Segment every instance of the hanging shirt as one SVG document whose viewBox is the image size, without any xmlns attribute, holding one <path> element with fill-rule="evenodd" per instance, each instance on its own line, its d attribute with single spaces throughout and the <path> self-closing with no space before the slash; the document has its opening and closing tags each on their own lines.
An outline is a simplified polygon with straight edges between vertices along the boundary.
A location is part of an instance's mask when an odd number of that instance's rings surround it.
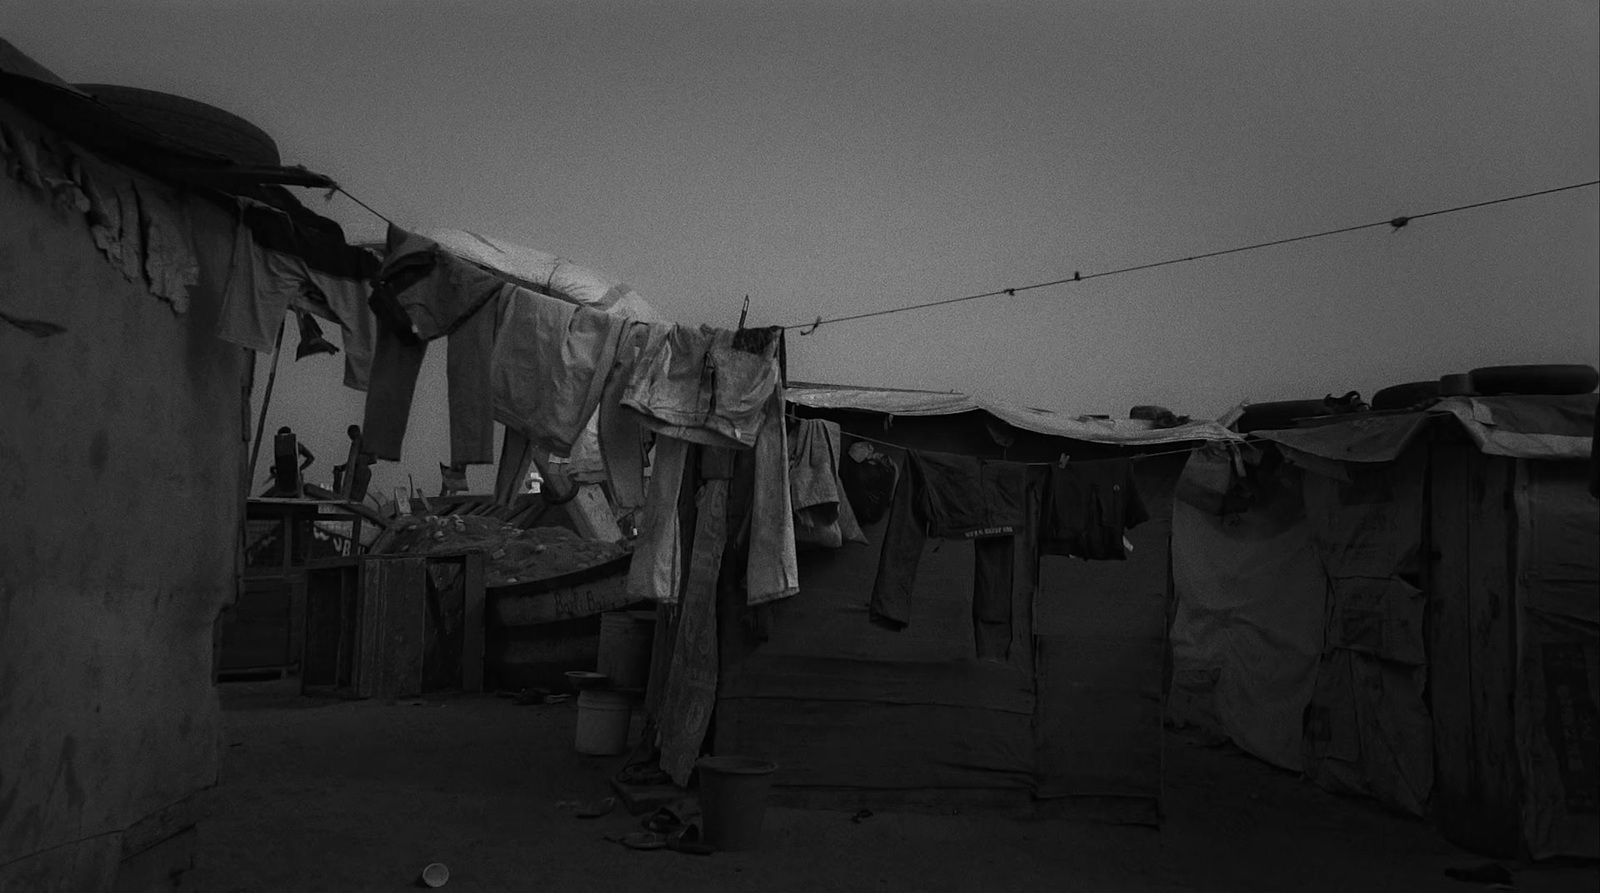
<svg viewBox="0 0 1600 893">
<path fill-rule="evenodd" d="M 1127 459 L 1067 463 L 1065 467 L 1051 466 L 1043 503 L 1040 536 L 1040 554 L 1066 555 L 1095 560 L 1126 560 L 1124 533 L 1150 518 L 1135 486 L 1131 461 Z"/>
</svg>

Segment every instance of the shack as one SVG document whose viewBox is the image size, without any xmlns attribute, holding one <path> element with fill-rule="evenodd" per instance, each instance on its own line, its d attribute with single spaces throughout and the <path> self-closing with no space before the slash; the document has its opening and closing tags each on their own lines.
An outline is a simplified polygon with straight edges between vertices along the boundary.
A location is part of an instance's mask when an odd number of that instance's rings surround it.
<svg viewBox="0 0 1600 893">
<path fill-rule="evenodd" d="M 269 209 L 302 255 L 346 247 L 336 225 L 308 213 L 282 186 L 332 186 L 325 177 L 280 164 L 270 140 L 246 122 L 173 96 L 166 108 L 203 112 L 223 132 L 249 137 L 237 145 L 223 145 L 152 127 L 89 90 L 66 83 L 0 40 L 0 415 L 0 491 L 7 495 L 0 523 L 0 889 L 83 891 L 166 889 L 190 864 L 205 791 L 217 782 L 220 722 L 212 675 L 214 622 L 238 591 L 238 543 L 246 489 L 252 359 L 244 350 L 216 337 L 240 236 L 253 237 L 240 202 L 245 196 Z"/>
<path fill-rule="evenodd" d="M 1119 821 L 1159 823 L 1161 795 L 1162 703 L 1169 596 L 1168 556 L 1172 495 L 1187 452 L 1202 442 L 1235 439 L 1216 423 L 1190 422 L 1162 428 L 1141 420 L 1075 417 L 973 400 L 961 394 L 794 384 L 785 392 L 797 419 L 826 419 L 840 425 L 844 450 L 863 442 L 900 463 L 906 448 L 1029 463 L 1026 517 L 1037 518 L 1047 473 L 1052 464 L 1124 460 L 1149 518 L 1126 532 L 1126 560 L 1092 561 L 1037 553 L 1037 528 L 1019 529 L 1011 554 L 1009 619 L 1000 618 L 1000 647 L 981 648 L 974 612 L 974 543 L 931 539 L 921 552 L 909 625 L 894 631 L 870 621 L 869 606 L 888 520 L 861 521 L 866 542 L 800 552 L 800 594 L 757 613 L 723 606 L 723 650 L 712 729 L 714 753 L 759 755 L 778 764 L 773 797 L 782 802 L 813 807 L 1022 812 L 1070 810 Z"/>
<path fill-rule="evenodd" d="M 1208 449 L 1193 456 L 1180 482 L 1173 548 L 1178 600 L 1174 621 L 1173 716 L 1214 730 L 1269 762 L 1297 771 L 1328 790 L 1370 796 L 1407 813 L 1432 816 L 1446 837 L 1462 846 L 1500 857 L 1596 856 L 1600 695 L 1600 509 L 1588 489 L 1596 397 L 1590 394 L 1449 397 L 1420 410 L 1356 415 L 1315 426 L 1259 431 L 1259 448 Z"/>
</svg>

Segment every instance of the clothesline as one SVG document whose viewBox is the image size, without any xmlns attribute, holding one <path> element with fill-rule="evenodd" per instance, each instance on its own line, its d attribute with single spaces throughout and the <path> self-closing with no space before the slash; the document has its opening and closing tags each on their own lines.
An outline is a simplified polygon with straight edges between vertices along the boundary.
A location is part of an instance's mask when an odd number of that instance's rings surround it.
<svg viewBox="0 0 1600 893">
<path fill-rule="evenodd" d="M 1409 215 L 1213 251 L 1085 274 L 1075 270 L 1071 276 L 1033 284 L 999 289 L 966 296 L 919 303 L 881 310 L 830 318 L 817 317 L 811 322 L 786 325 L 785 329 L 798 329 L 802 335 L 811 335 L 820 325 L 873 318 L 899 313 L 1000 296 L 1014 296 L 1019 292 L 1074 283 L 1124 274 L 1337 235 L 1388 225 L 1396 231 L 1415 220 L 1516 201 L 1576 189 L 1600 185 L 1600 179 L 1557 187 Z"/>
<path fill-rule="evenodd" d="M 800 330 L 801 335 L 811 335 L 822 325 L 867 319 L 999 296 L 1014 296 L 1019 292 L 1070 284 L 1284 245 L 1385 226 L 1397 231 L 1413 221 L 1600 185 L 1600 179 L 1596 179 L 1407 215 L 1196 254 L 1088 273 L 1075 270 L 1071 276 L 1032 284 L 997 289 L 980 293 L 831 318 L 817 316 L 813 321 L 782 326 L 784 330 Z M 336 192 L 342 193 L 370 213 L 391 225 L 395 223 L 341 186 L 336 186 L 327 193 L 330 198 Z"/>
</svg>

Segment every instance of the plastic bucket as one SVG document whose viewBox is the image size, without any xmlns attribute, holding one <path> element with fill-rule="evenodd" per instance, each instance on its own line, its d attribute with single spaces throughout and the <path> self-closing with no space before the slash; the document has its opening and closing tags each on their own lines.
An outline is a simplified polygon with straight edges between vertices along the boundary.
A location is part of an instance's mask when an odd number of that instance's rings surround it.
<svg viewBox="0 0 1600 893">
<path fill-rule="evenodd" d="M 575 743 L 577 752 L 590 755 L 618 755 L 626 750 L 632 711 L 631 697 L 623 693 L 601 690 L 587 690 L 579 693 Z"/>
<path fill-rule="evenodd" d="M 626 689 L 642 689 L 646 687 L 650 668 L 656 614 L 652 611 L 619 611 L 602 613 L 597 665 L 597 671 L 609 677 L 613 688 Z"/>
<path fill-rule="evenodd" d="M 698 771 L 700 796 L 706 842 L 717 849 L 733 851 L 753 850 L 759 847 L 766 798 L 776 764 L 762 759 L 733 756 L 713 756 L 700 758 L 695 765 Z"/>
</svg>

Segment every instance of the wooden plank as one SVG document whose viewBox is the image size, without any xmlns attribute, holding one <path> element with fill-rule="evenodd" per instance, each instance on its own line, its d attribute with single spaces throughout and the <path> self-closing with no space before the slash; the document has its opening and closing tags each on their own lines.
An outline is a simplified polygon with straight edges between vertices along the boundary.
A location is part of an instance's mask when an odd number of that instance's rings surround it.
<svg viewBox="0 0 1600 893">
<path fill-rule="evenodd" d="M 614 542 L 620 541 L 622 536 L 614 511 L 600 486 L 593 483 L 579 484 L 577 494 L 567 505 L 567 510 L 579 534 L 587 539 Z"/>
<path fill-rule="evenodd" d="M 484 687 L 485 603 L 485 557 L 481 552 L 465 555 L 460 583 L 463 588 L 464 607 L 463 611 L 462 676 L 462 690 L 468 692 L 482 692 Z"/>
<path fill-rule="evenodd" d="M 1430 543 L 1424 544 L 1431 561 L 1428 601 L 1429 697 L 1432 722 L 1435 764 L 1433 812 L 1445 837 L 1459 844 L 1470 845 L 1477 828 L 1476 781 L 1469 632 L 1469 580 L 1472 557 L 1469 531 L 1470 453 L 1477 450 L 1464 444 L 1439 444 L 1433 452 L 1431 470 Z"/>
<path fill-rule="evenodd" d="M 355 693 L 363 697 L 397 697 L 421 694 L 424 648 L 426 557 L 391 557 L 368 562 L 363 565 L 354 683 Z"/>
<path fill-rule="evenodd" d="M 1511 504 L 1515 460 L 1474 454 L 1475 471 L 1470 482 L 1469 552 L 1472 556 L 1468 578 L 1471 693 L 1476 750 L 1475 781 L 1482 800 L 1474 849 L 1504 857 L 1515 857 L 1520 849 L 1520 786 L 1514 725 L 1515 658 L 1514 563 L 1512 558 L 1515 536 Z"/>
<path fill-rule="evenodd" d="M 636 601 L 626 590 L 626 574 L 621 574 L 575 585 L 526 595 L 499 591 L 488 599 L 487 621 L 497 626 L 527 626 L 580 618 L 626 607 Z"/>
</svg>

